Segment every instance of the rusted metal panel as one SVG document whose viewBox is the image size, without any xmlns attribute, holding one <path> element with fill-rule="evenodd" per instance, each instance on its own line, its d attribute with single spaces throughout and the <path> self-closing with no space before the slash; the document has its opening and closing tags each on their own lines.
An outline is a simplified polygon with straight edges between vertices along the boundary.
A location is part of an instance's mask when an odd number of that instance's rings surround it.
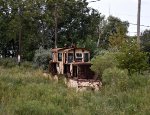
<svg viewBox="0 0 150 115">
<path fill-rule="evenodd" d="M 55 48 L 50 50 L 52 51 L 50 52 L 57 52 L 61 50 L 64 50 L 66 48 Z"/>
<path fill-rule="evenodd" d="M 76 65 L 93 65 L 89 62 L 74 62 L 71 64 Z"/>
<path fill-rule="evenodd" d="M 90 51 L 84 48 L 56 48 L 51 50 L 53 55 L 53 59 L 51 60 L 49 65 L 50 65 L 49 69 L 52 74 L 54 75 L 59 74 L 63 74 L 67 77 L 66 78 L 71 80 L 72 79 L 70 82 L 70 85 L 74 85 L 72 83 L 78 84 L 78 87 L 82 86 L 85 87 L 89 87 L 93 86 L 89 84 L 99 84 L 100 82 L 101 81 L 97 80 L 98 77 L 90 68 L 92 64 L 90 62 Z M 77 83 L 74 82 L 76 81 Z"/>
<path fill-rule="evenodd" d="M 98 80 L 94 81 L 96 80 L 91 80 L 79 79 L 75 80 L 77 79 L 69 79 L 67 83 L 66 81 L 67 86 L 70 87 L 74 88 L 78 91 L 86 91 L 84 90 L 90 89 L 96 91 L 101 90 L 99 89 L 103 86 L 102 85 L 101 81 Z"/>
</svg>

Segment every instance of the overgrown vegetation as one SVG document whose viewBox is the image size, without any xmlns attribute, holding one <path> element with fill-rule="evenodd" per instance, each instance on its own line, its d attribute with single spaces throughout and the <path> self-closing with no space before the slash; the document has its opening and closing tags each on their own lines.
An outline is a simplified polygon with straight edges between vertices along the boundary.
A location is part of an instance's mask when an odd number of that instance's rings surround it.
<svg viewBox="0 0 150 115">
<path fill-rule="evenodd" d="M 91 115 L 95 114 L 96 115 L 100 114 L 107 115 L 111 113 L 112 115 L 121 114 L 126 114 L 130 115 L 137 114 L 147 115 L 150 114 L 150 85 L 150 75 L 140 76 L 133 76 L 128 78 L 126 82 L 122 84 L 119 77 L 124 77 L 122 76 L 116 76 L 117 73 L 113 70 L 107 70 L 104 76 L 111 76 L 111 71 L 116 75 L 112 78 L 115 80 L 119 78 L 118 85 L 116 85 L 108 84 L 102 87 L 101 91 L 97 92 L 92 92 L 88 91 L 84 92 L 76 92 L 75 90 L 67 88 L 63 83 L 57 83 L 48 79 L 43 77 L 41 70 L 35 70 L 30 68 L 28 69 L 16 67 L 7 69 L 2 67 L 0 67 L 0 107 L 0 111 L 1 115 L 50 115 L 48 114 L 55 115 L 71 115 L 69 114 L 78 115 L 84 114 Z M 121 70 L 119 75 L 124 75 Z"/>
<path fill-rule="evenodd" d="M 16 58 L 0 58 L 0 66 L 2 66 L 4 68 L 13 68 L 19 66 L 19 63 L 18 63 Z M 32 63 L 27 61 L 22 61 L 21 63 L 21 67 L 19 68 L 25 68 L 23 69 L 29 68 L 27 69 L 34 67 Z"/>
<path fill-rule="evenodd" d="M 92 59 L 91 62 L 93 64 L 91 68 L 92 70 L 98 74 L 99 74 L 100 77 L 102 77 L 103 71 L 108 68 L 110 68 L 116 66 L 117 61 L 116 63 L 115 58 L 115 57 L 114 53 L 108 52 L 109 51 L 105 52 L 104 53 L 104 54 L 99 55 Z"/>
<path fill-rule="evenodd" d="M 112 48 L 110 51 L 108 50 L 100 54 L 94 58 L 92 59 L 91 63 L 93 64 L 91 68 L 94 72 L 98 73 L 101 77 L 105 69 L 116 67 L 119 67 L 117 68 L 128 70 L 128 74 L 130 75 L 136 73 L 140 74 L 144 72 L 145 71 L 149 70 L 149 68 L 148 53 L 144 52 L 143 51 L 139 49 L 138 45 L 133 41 L 127 41 L 122 44 L 122 45 L 119 49 L 115 49 L 114 52 Z"/>
<path fill-rule="evenodd" d="M 116 58 L 119 64 L 118 67 L 123 69 L 127 69 L 129 74 L 135 73 L 136 72 L 141 73 L 146 70 L 147 70 L 149 66 L 148 65 L 148 57 L 147 53 L 140 50 L 138 46 L 135 42 L 127 42 L 129 43 L 125 43 L 120 50 L 121 51 L 117 54 Z"/>
<path fill-rule="evenodd" d="M 41 67 L 43 69 L 47 69 L 48 67 L 49 62 L 52 57 L 52 55 L 50 50 L 51 49 L 47 50 L 42 47 L 39 48 L 39 49 L 35 51 L 34 59 L 34 63 L 35 67 Z"/>
<path fill-rule="evenodd" d="M 82 115 L 100 115 L 98 114 L 106 115 L 110 114 L 114 115 L 118 114 L 133 115 L 137 114 L 142 115 L 150 115 L 150 79 L 148 62 L 150 62 L 150 58 L 148 59 L 150 48 L 150 30 L 145 30 L 141 37 L 141 50 L 134 41 L 135 37 L 131 37 L 127 36 L 129 23 L 125 21 L 121 21 L 118 17 L 109 16 L 106 20 L 97 10 L 88 7 L 88 3 L 87 0 L 73 0 L 69 1 L 61 0 L 50 0 L 44 1 L 40 0 L 30 1 L 22 0 L 18 1 L 10 0 L 3 0 L 0 4 L 0 81 L 0 114 L 5 115 Z M 83 92 L 77 92 L 73 89 L 67 88 L 64 84 L 62 78 L 58 83 L 50 80 L 51 76 L 44 78 L 42 73 L 43 69 L 47 69 L 49 61 L 52 55 L 51 56 L 50 48 L 54 47 L 55 41 L 55 31 L 57 35 L 57 47 L 63 47 L 65 43 L 68 45 L 75 44 L 79 47 L 86 48 L 91 50 L 92 64 L 92 70 L 102 78 L 103 86 L 100 91 L 96 92 L 87 91 Z M 16 60 L 17 54 L 21 54 L 21 66 L 18 66 L 17 59 Z M 19 50 L 19 44 L 21 45 Z M 10 57 L 16 57 L 14 58 L 8 58 Z"/>
<path fill-rule="evenodd" d="M 11 0 L 4 0 L 0 2 L 0 53 L 5 57 L 14 56 L 15 58 L 18 53 L 19 49 L 19 38 L 21 38 L 21 53 L 24 58 L 29 61 L 33 60 L 35 50 L 37 50 L 42 45 L 45 49 L 54 47 L 55 39 L 55 34 L 56 22 L 57 24 L 57 38 L 58 42 L 57 46 L 62 47 L 66 44 L 71 45 L 72 43 L 76 43 L 80 40 L 85 42 L 88 36 L 92 36 L 91 38 L 97 41 L 98 35 L 97 30 L 99 21 L 104 19 L 104 16 L 101 16 L 99 12 L 93 8 L 88 7 L 88 0 L 73 0 L 69 1 L 63 0 L 39 0 L 29 1 L 21 0 L 17 1 Z"/>
<path fill-rule="evenodd" d="M 13 58 L 4 58 L 6 59 L 0 58 L 0 65 L 4 67 L 9 67 L 7 68 L 13 67 L 17 65 L 17 59 Z"/>
</svg>

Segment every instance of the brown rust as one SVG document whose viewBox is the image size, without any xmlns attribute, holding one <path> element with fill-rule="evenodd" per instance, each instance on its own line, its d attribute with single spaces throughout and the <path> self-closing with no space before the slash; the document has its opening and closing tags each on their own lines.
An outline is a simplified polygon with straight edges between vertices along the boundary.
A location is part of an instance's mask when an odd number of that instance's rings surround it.
<svg viewBox="0 0 150 115">
<path fill-rule="evenodd" d="M 53 56 L 52 55 L 53 59 L 50 61 L 49 66 L 49 71 L 54 75 L 58 74 L 62 74 L 66 76 L 66 78 L 71 79 L 76 81 L 77 79 L 77 83 L 79 86 L 78 82 L 80 82 L 80 84 L 84 85 L 85 84 L 81 82 L 83 82 L 87 83 L 88 85 L 97 83 L 101 82 L 98 79 L 98 75 L 95 74 L 90 68 L 92 64 L 90 62 L 90 51 L 84 48 L 78 48 L 74 47 L 68 48 L 64 47 L 66 48 L 59 48 L 51 49 Z"/>
</svg>

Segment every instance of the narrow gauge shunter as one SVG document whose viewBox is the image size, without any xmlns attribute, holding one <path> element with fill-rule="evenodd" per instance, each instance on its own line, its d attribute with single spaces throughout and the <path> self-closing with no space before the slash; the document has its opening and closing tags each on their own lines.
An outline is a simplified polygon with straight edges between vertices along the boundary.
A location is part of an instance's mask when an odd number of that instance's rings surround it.
<svg viewBox="0 0 150 115">
<path fill-rule="evenodd" d="M 90 68 L 91 66 L 90 59 L 90 51 L 84 48 L 80 48 L 72 47 L 70 48 L 59 48 L 51 49 L 52 55 L 52 59 L 49 64 L 49 71 L 54 75 L 62 74 L 66 76 L 67 80 L 66 84 L 70 87 L 74 87 L 78 89 L 78 90 L 82 90 L 85 89 L 90 88 L 94 90 L 99 90 L 100 86 L 101 86 L 101 82 L 98 78 L 98 74 L 97 76 Z"/>
</svg>

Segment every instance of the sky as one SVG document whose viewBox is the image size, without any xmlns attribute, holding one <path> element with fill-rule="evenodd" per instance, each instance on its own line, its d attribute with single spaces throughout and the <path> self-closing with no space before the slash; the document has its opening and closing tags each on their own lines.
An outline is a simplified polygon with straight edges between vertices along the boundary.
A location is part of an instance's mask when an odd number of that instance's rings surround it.
<svg viewBox="0 0 150 115">
<path fill-rule="evenodd" d="M 89 3 L 89 7 L 93 7 L 93 8 L 98 10 L 101 14 L 106 16 L 107 18 L 110 15 L 120 18 L 123 21 L 128 21 L 130 23 L 137 24 L 137 12 L 138 4 L 138 0 L 103 0 L 95 2 L 89 2 L 92 1 L 97 1 L 95 0 L 87 0 Z M 146 29 L 150 29 L 150 4 L 150 0 L 141 0 L 141 25 L 145 25 L 143 26 L 141 26 L 141 32 L 142 32 Z M 132 35 L 130 36 L 136 35 L 137 30 L 137 26 L 136 25 L 132 25 L 130 24 L 128 31 L 129 31 L 128 35 Z M 145 27 L 145 26 L 149 26 L 149 27 Z"/>
</svg>

